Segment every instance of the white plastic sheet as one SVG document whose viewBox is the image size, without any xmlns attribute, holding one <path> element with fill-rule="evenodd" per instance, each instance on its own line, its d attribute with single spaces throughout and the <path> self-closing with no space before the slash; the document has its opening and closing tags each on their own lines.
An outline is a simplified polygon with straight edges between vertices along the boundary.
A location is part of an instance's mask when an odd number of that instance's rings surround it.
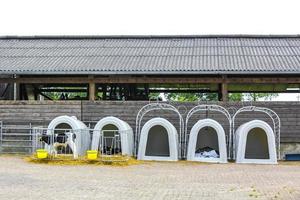
<svg viewBox="0 0 300 200">
<path fill-rule="evenodd" d="M 195 153 L 195 157 L 208 158 L 219 158 L 219 154 L 215 151 L 217 150 L 213 150 L 209 151 L 205 151 L 200 153 Z"/>
</svg>

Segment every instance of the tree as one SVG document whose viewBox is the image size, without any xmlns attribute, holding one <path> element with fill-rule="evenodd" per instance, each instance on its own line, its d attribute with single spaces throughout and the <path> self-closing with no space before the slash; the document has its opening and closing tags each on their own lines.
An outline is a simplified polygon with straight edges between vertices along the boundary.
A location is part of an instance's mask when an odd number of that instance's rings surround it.
<svg viewBox="0 0 300 200">
<path fill-rule="evenodd" d="M 230 93 L 228 99 L 229 97 L 229 101 L 243 101 L 243 97 L 244 97 L 243 93 Z"/>
<path fill-rule="evenodd" d="M 278 94 L 276 93 L 247 93 L 249 94 L 245 94 L 245 98 L 250 101 L 256 101 L 261 99 L 266 101 L 267 100 L 271 100 L 273 98 L 278 96 Z"/>
<path fill-rule="evenodd" d="M 218 101 L 218 94 L 216 93 L 167 93 L 165 95 L 168 100 L 185 102 L 183 101 Z M 228 97 L 229 101 L 242 101 L 246 100 L 251 101 L 257 101 L 261 99 L 264 100 L 270 100 L 275 97 L 279 95 L 275 93 L 230 93 Z"/>
<path fill-rule="evenodd" d="M 168 100 L 177 101 L 218 101 L 218 94 L 216 93 L 166 93 L 165 96 Z"/>
<path fill-rule="evenodd" d="M 150 93 L 149 96 L 149 100 L 153 100 L 152 101 L 156 100 L 160 100 L 160 93 Z"/>
</svg>

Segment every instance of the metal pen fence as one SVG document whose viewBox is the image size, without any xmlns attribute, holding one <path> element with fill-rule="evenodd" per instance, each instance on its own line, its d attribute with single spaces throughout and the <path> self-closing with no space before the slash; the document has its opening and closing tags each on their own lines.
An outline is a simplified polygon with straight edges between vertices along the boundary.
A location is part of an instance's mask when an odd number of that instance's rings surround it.
<svg viewBox="0 0 300 200">
<path fill-rule="evenodd" d="M 81 130 L 63 129 L 57 129 L 53 130 L 45 128 L 39 127 L 34 127 L 33 130 L 33 140 L 34 152 L 38 149 L 43 149 L 47 150 L 49 154 L 49 158 L 56 158 L 60 156 L 67 157 L 67 156 L 75 158 L 78 158 L 78 150 L 76 146 L 79 143 L 74 141 L 78 139 L 76 137 L 76 132 L 78 132 Z M 78 141 L 81 142 L 81 140 Z"/>
<path fill-rule="evenodd" d="M 28 126 L 16 126 L 10 125 L 4 126 L 2 121 L 1 123 L 0 121 L 0 152 L 3 154 L 29 154 L 34 152 L 33 138 L 34 136 L 32 132 L 32 128 L 30 123 Z"/>
<path fill-rule="evenodd" d="M 116 130 L 102 130 L 101 133 L 101 141 L 100 145 L 101 145 L 100 151 L 102 155 L 111 155 L 122 154 L 121 139 L 120 131 Z"/>
<path fill-rule="evenodd" d="M 57 128 L 55 129 L 50 129 L 43 127 L 32 127 L 31 124 L 27 126 L 5 126 L 1 120 L 0 122 L 0 154 L 34 154 L 39 149 L 43 149 L 47 150 L 50 159 L 65 157 L 79 159 L 85 157 L 85 153 L 91 146 L 91 142 L 87 144 L 89 148 L 83 151 L 79 148 L 83 146 L 85 141 L 77 135 L 86 134 L 91 138 L 87 141 L 91 141 L 94 129 L 82 129 L 78 130 Z M 122 138 L 125 138 L 130 130 L 100 130 L 99 148 L 96 150 L 99 152 L 100 158 L 104 156 L 107 161 L 107 157 L 117 155 L 122 155 Z M 129 146 L 133 146 L 133 144 L 129 144 Z"/>
<path fill-rule="evenodd" d="M 50 157 L 55 157 L 55 155 L 73 155 L 75 158 L 74 153 L 78 154 L 82 154 L 78 148 L 85 142 L 82 138 L 77 136 L 82 133 L 88 134 L 90 138 L 89 133 L 93 131 L 85 130 L 59 129 L 49 129 L 41 127 L 32 127 L 31 124 L 28 126 L 21 126 L 3 125 L 3 122 L 0 122 L 0 154 L 34 154 L 37 149 L 46 149 L 49 153 Z M 91 144 L 85 144 L 89 146 Z"/>
<path fill-rule="evenodd" d="M 121 130 L 123 131 L 117 130 L 102 130 L 100 135 L 99 152 L 100 153 L 99 157 L 101 161 L 112 162 L 112 161 L 117 162 L 125 161 L 129 159 L 128 158 L 127 155 L 123 152 L 128 146 L 132 146 L 132 149 L 128 151 L 133 151 L 133 144 L 127 144 L 125 143 L 129 141 L 125 139 L 131 130 Z"/>
</svg>

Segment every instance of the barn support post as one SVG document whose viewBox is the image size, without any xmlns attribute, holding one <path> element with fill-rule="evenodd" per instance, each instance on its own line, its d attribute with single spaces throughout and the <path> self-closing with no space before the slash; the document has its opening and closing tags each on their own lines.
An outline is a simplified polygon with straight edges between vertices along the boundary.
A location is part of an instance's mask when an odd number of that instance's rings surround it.
<svg viewBox="0 0 300 200">
<path fill-rule="evenodd" d="M 94 80 L 94 77 L 93 76 L 89 76 L 89 89 L 88 93 L 89 95 L 89 99 L 90 101 L 94 101 L 95 99 L 95 94 L 96 88 Z"/>
<path fill-rule="evenodd" d="M 228 89 L 227 78 L 228 77 L 224 76 L 222 78 L 222 83 L 220 85 L 220 90 L 219 88 L 220 92 L 218 93 L 222 93 L 219 95 L 219 100 L 224 101 L 222 102 L 227 102 L 228 100 Z"/>
<path fill-rule="evenodd" d="M 223 97 L 222 99 L 222 84 L 218 84 L 218 101 L 222 101 Z"/>
<path fill-rule="evenodd" d="M 222 89 L 222 100 L 223 102 L 227 102 L 228 100 L 228 87 L 227 83 L 222 83 L 222 87 L 221 85 Z"/>
<path fill-rule="evenodd" d="M 15 101 L 20 99 L 20 83 L 19 83 L 15 81 L 14 81 L 13 86 L 13 100 Z M 17 75 L 14 75 L 14 79 L 16 80 L 18 77 Z"/>
</svg>

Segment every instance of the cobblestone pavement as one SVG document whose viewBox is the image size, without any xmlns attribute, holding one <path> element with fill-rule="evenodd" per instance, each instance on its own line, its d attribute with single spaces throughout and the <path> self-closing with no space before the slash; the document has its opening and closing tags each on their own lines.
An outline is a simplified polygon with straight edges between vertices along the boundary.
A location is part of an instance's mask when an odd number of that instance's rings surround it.
<svg viewBox="0 0 300 200">
<path fill-rule="evenodd" d="M 155 199 L 155 200 L 198 199 L 300 199 L 300 164 L 260 165 L 240 165 L 232 163 L 228 164 L 208 164 L 181 162 L 169 163 L 153 162 L 139 165 L 124 167 L 98 166 L 91 165 L 73 166 L 58 166 L 28 163 L 19 157 L 14 157 L 0 156 L 0 199 L 71 199 L 103 199 L 107 200 L 114 199 L 128 199 L 132 200 Z"/>
</svg>

